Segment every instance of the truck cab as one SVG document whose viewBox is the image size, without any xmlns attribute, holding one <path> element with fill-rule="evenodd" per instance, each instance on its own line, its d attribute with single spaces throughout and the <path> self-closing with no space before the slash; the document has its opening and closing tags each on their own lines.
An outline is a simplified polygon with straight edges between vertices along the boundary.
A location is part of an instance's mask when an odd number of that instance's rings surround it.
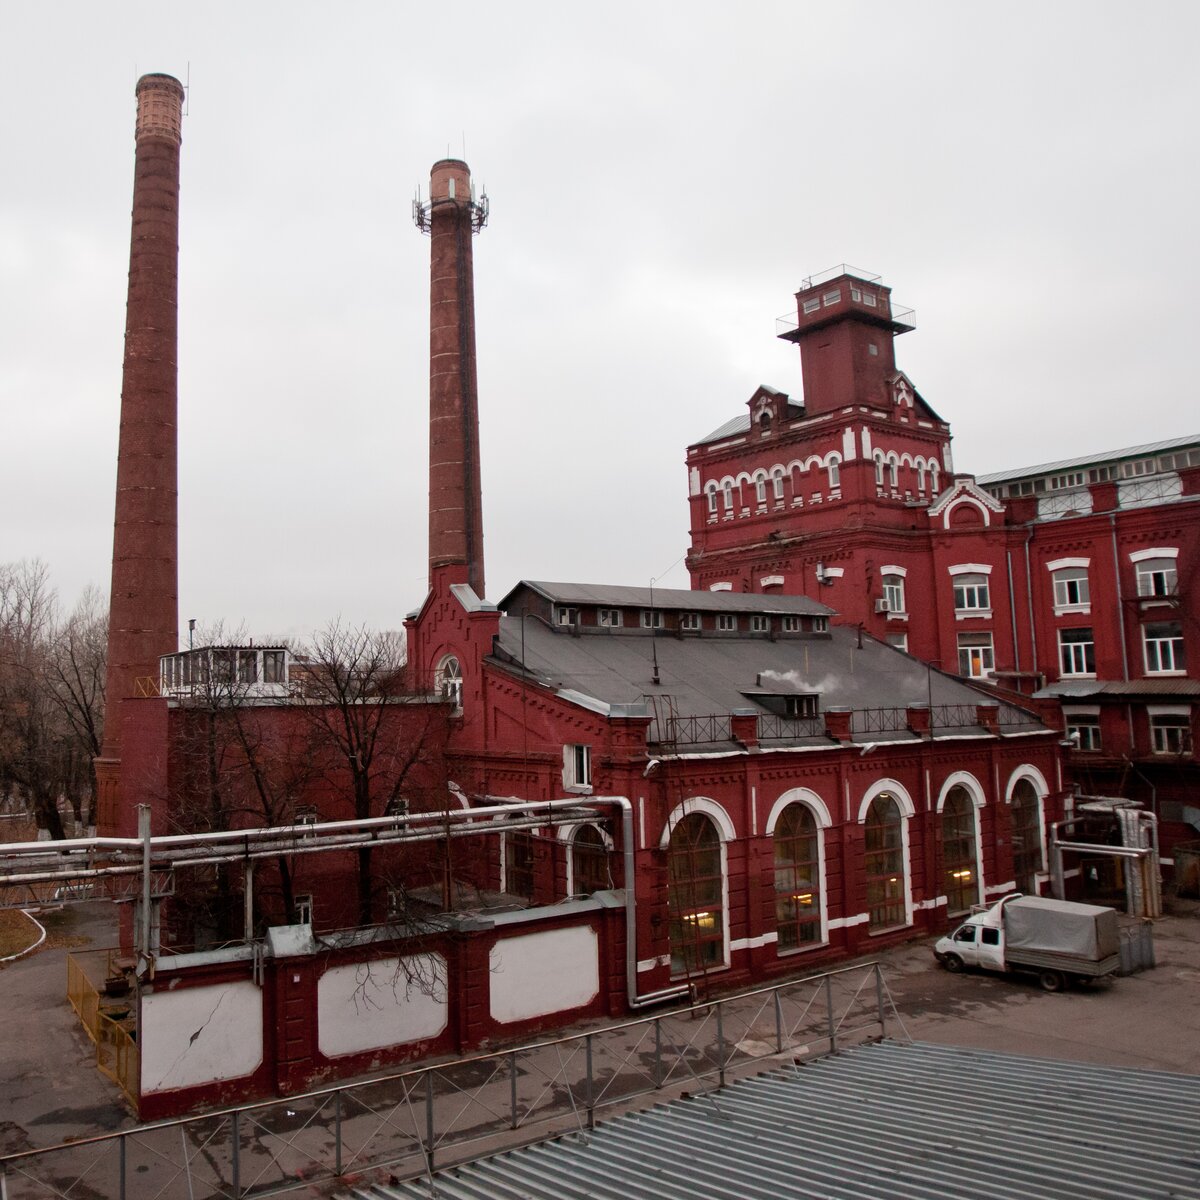
<svg viewBox="0 0 1200 1200">
<path fill-rule="evenodd" d="M 1005 971 L 1004 942 L 1004 930 L 998 922 L 985 920 L 992 914 L 988 912 L 975 915 L 963 923 L 947 938 L 941 939 L 934 950 L 943 966 L 952 971 L 960 970 L 964 967 L 976 967 L 996 971 Z"/>
</svg>

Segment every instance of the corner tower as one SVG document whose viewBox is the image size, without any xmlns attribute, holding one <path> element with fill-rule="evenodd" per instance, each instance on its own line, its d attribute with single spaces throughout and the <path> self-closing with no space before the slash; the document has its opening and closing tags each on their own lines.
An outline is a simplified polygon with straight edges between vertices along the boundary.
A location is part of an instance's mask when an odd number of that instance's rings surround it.
<svg viewBox="0 0 1200 1200">
<path fill-rule="evenodd" d="M 107 713 L 103 748 L 96 764 L 98 786 L 97 827 L 101 835 L 116 835 L 120 823 L 118 789 L 121 749 L 121 700 L 139 695 L 140 680 L 157 680 L 159 656 L 176 650 L 178 635 L 177 494 L 177 306 L 179 171 L 184 88 L 169 75 L 149 74 L 138 80 L 134 186 L 116 490 L 106 685 Z"/>
<path fill-rule="evenodd" d="M 414 201 L 414 218 L 418 228 L 431 236 L 430 363 L 429 581 L 432 588 L 435 572 L 444 571 L 449 583 L 467 583 L 482 600 L 485 594 L 474 313 L 472 237 L 487 224 L 488 206 L 486 194 L 476 199 L 467 163 L 447 158 L 432 165 L 429 202 Z"/>
</svg>

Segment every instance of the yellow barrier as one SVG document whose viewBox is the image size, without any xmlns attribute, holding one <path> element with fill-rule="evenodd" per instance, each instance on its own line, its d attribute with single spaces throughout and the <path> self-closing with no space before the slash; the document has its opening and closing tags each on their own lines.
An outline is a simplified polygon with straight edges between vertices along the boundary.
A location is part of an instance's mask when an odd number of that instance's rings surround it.
<svg viewBox="0 0 1200 1200">
<path fill-rule="evenodd" d="M 138 1048 L 134 1039 L 122 1025 L 102 1013 L 98 1017 L 97 1060 L 98 1069 L 120 1087 L 130 1101 L 136 1106 L 138 1095 Z"/>
<path fill-rule="evenodd" d="M 98 1069 L 120 1087 L 130 1101 L 136 1106 L 139 1082 L 139 1067 L 138 1048 L 135 1039 L 120 1023 L 101 1011 L 99 992 L 91 982 L 76 956 L 67 954 L 67 996 L 88 1035 L 96 1045 L 96 1060 Z"/>
</svg>

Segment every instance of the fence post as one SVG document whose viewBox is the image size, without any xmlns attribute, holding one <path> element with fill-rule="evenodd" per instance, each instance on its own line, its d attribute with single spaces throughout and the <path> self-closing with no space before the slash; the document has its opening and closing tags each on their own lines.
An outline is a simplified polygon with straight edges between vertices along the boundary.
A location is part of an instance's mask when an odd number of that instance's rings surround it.
<svg viewBox="0 0 1200 1200">
<path fill-rule="evenodd" d="M 662 1050 L 661 1019 L 656 1016 L 654 1020 L 655 1040 L 655 1089 L 661 1089 L 663 1083 L 662 1068 Z"/>
<path fill-rule="evenodd" d="M 231 1183 L 233 1200 L 240 1200 L 241 1193 L 240 1188 L 240 1112 L 235 1110 L 231 1115 L 232 1167 Z"/>
<path fill-rule="evenodd" d="M 718 1050 L 718 1065 L 719 1087 L 723 1088 L 725 1084 L 725 1047 L 723 1027 L 723 1003 L 719 1001 L 716 1005 L 716 1019 Z"/>
<path fill-rule="evenodd" d="M 119 1200 L 126 1200 L 126 1189 L 127 1137 L 123 1132 L 120 1137 L 118 1158 L 119 1162 Z"/>
<path fill-rule="evenodd" d="M 824 987 L 827 1010 L 827 1028 L 831 1054 L 837 1052 L 837 1042 L 836 1027 L 834 1022 L 831 977 L 827 974 L 824 981 Z"/>
<path fill-rule="evenodd" d="M 776 988 L 773 993 L 776 1022 L 776 1033 L 777 1053 L 782 1053 L 783 1045 L 782 1008 L 780 994 L 780 989 Z"/>
<path fill-rule="evenodd" d="M 593 1073 L 593 1035 L 589 1032 L 585 1038 L 586 1076 L 586 1103 L 588 1118 L 588 1130 L 594 1129 L 594 1096 Z"/>
<path fill-rule="evenodd" d="M 335 1175 L 340 1178 L 342 1174 L 342 1099 L 343 1093 L 339 1090 L 335 1095 Z"/>
<path fill-rule="evenodd" d="M 510 1068 L 510 1127 L 514 1130 L 518 1128 L 517 1113 L 517 1084 L 516 1055 L 515 1051 L 509 1054 Z"/>
<path fill-rule="evenodd" d="M 877 962 L 874 967 L 875 975 L 878 1019 L 881 1027 L 880 1035 L 882 1039 L 887 1036 L 886 1027 L 886 1019 L 884 1003 L 884 993 L 881 967 Z"/>
<path fill-rule="evenodd" d="M 426 1095 L 425 1099 L 426 1115 L 427 1165 L 430 1172 L 434 1170 L 435 1136 L 434 1125 L 433 1070 L 428 1070 L 425 1075 L 426 1081 Z"/>
</svg>

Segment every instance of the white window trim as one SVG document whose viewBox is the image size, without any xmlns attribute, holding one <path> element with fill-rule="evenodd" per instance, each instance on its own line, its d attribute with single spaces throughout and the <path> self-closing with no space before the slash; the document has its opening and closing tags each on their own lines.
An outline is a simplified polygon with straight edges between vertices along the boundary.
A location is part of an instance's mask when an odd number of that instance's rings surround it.
<svg viewBox="0 0 1200 1200">
<path fill-rule="evenodd" d="M 1046 569 L 1052 574 L 1058 570 L 1074 568 L 1090 569 L 1090 557 L 1070 557 L 1050 561 L 1045 564 Z"/>
<path fill-rule="evenodd" d="M 1171 559 L 1178 559 L 1179 553 L 1178 548 L 1160 547 L 1129 553 L 1129 561 L 1134 564 L 1145 561 L 1158 558 Z"/>
<path fill-rule="evenodd" d="M 666 822 L 660 842 L 660 849 L 668 850 L 671 836 L 676 826 L 684 817 L 700 812 L 712 820 L 717 829 L 720 844 L 722 881 L 723 959 L 722 964 L 707 969 L 706 974 L 729 969 L 731 958 L 731 918 L 729 899 L 728 843 L 736 839 L 736 830 L 728 814 L 720 804 L 706 797 L 692 797 L 685 800 L 670 813 Z"/>
<path fill-rule="evenodd" d="M 565 846 L 567 896 L 571 897 L 576 895 L 573 861 L 574 843 L 577 836 L 584 828 L 591 828 L 599 832 L 605 848 L 611 853 L 614 849 L 613 837 L 597 822 L 586 822 L 572 827 L 558 827 L 557 839 Z"/>
<path fill-rule="evenodd" d="M 971 773 L 964 771 L 957 771 L 950 774 L 943 783 L 936 805 L 936 810 L 940 816 L 943 812 L 945 803 L 950 790 L 956 786 L 962 786 L 971 798 L 975 811 L 974 828 L 977 882 L 977 902 L 982 903 L 987 894 L 982 824 L 982 814 L 986 804 L 986 796 L 980 783 Z"/>
<path fill-rule="evenodd" d="M 1152 669 L 1149 664 L 1148 647 L 1151 640 L 1158 642 L 1167 641 L 1184 641 L 1182 626 L 1182 622 L 1176 622 L 1180 627 L 1179 637 L 1175 638 L 1156 638 L 1152 639 L 1147 636 L 1148 626 L 1143 625 L 1141 628 L 1144 671 L 1146 675 L 1156 678 L 1187 677 L 1187 668 Z"/>
<path fill-rule="evenodd" d="M 956 576 L 964 574 L 982 574 L 987 576 L 991 575 L 993 568 L 991 564 L 968 563 L 963 563 L 949 566 L 948 571 L 951 576 Z"/>
<path fill-rule="evenodd" d="M 898 575 L 906 578 L 908 573 L 907 568 L 898 565 L 890 564 L 886 564 L 879 568 L 880 575 Z"/>
<path fill-rule="evenodd" d="M 591 794 L 593 789 L 592 745 L 585 743 L 569 743 L 563 745 L 563 763 L 562 778 L 564 789 L 569 792 L 577 794 Z M 587 766 L 587 783 L 579 783 L 575 766 L 576 749 L 584 749 Z"/>
<path fill-rule="evenodd" d="M 782 794 L 773 804 L 764 831 L 765 835 L 773 840 L 776 825 L 786 808 L 793 804 L 801 804 L 808 808 L 815 820 L 817 832 L 818 867 L 819 937 L 818 942 L 791 950 L 777 950 L 777 955 L 789 957 L 827 946 L 829 937 L 828 899 L 826 881 L 825 831 L 833 825 L 828 809 L 818 794 L 806 788 L 794 788 Z"/>
<path fill-rule="evenodd" d="M 859 809 L 858 824 L 865 825 L 870 804 L 880 793 L 889 792 L 896 800 L 901 812 L 902 852 L 902 862 L 904 873 L 905 928 L 912 926 L 914 910 L 912 892 L 912 881 L 909 824 L 911 818 L 915 816 L 915 807 L 906 789 L 893 778 L 876 781 L 865 793 Z M 890 933 L 895 927 L 885 930 L 878 930 L 878 934 Z M 867 936 L 877 936 L 873 932 Z"/>
</svg>

